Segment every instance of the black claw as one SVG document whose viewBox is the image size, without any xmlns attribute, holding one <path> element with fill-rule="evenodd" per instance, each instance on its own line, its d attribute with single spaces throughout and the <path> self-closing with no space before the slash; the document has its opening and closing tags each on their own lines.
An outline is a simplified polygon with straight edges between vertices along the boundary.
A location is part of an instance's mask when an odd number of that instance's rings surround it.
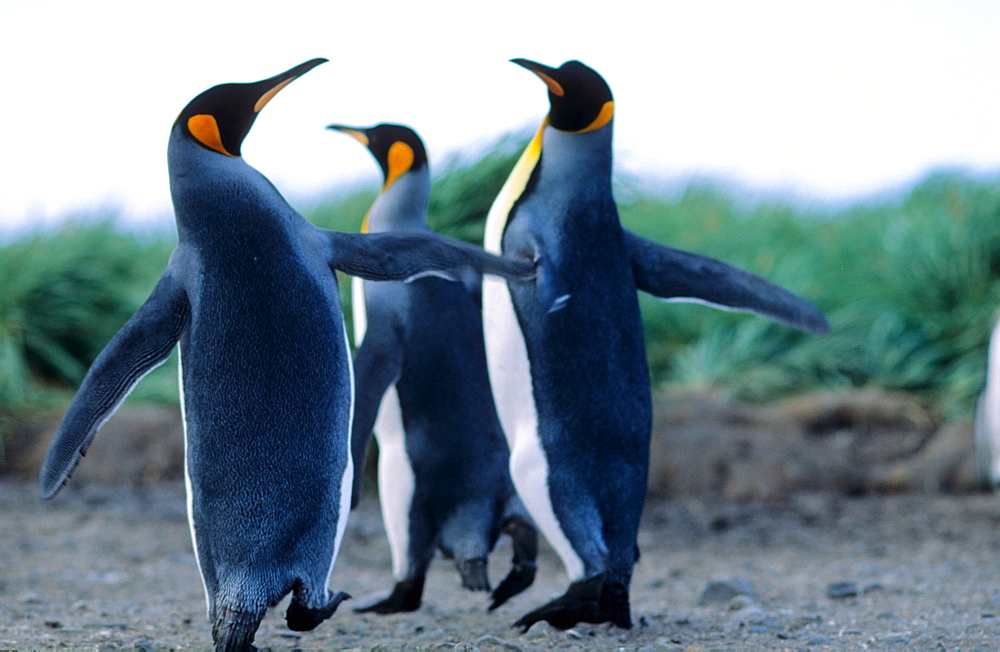
<svg viewBox="0 0 1000 652">
<path fill-rule="evenodd" d="M 310 631 L 334 614 L 341 603 L 351 597 L 342 591 L 332 595 L 327 604 L 320 608 L 307 608 L 294 598 L 285 614 L 287 626 L 294 631 Z"/>
<path fill-rule="evenodd" d="M 572 583 L 564 595 L 527 614 L 516 622 L 514 626 L 522 628 L 522 633 L 527 632 L 531 626 L 540 621 L 546 621 L 558 629 L 568 629 L 581 622 L 596 623 L 610 622 L 621 628 L 630 629 L 632 625 L 627 584 L 620 582 L 605 582 L 603 573 L 590 578 Z"/>
<path fill-rule="evenodd" d="M 416 611 L 420 607 L 424 580 L 424 576 L 396 583 L 390 594 L 384 598 L 377 598 L 371 602 L 363 603 L 352 609 L 357 613 L 368 613 L 387 614 Z"/>
<path fill-rule="evenodd" d="M 534 581 L 537 568 L 535 562 L 521 562 L 514 565 L 508 575 L 492 593 L 492 602 L 488 610 L 493 611 L 511 598 L 528 588 Z"/>
</svg>

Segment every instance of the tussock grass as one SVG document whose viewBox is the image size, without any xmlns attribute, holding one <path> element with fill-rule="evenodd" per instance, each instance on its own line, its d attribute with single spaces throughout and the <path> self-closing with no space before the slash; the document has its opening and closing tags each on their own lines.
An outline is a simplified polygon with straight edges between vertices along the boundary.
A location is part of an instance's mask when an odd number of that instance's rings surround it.
<svg viewBox="0 0 1000 652">
<path fill-rule="evenodd" d="M 827 314 L 834 332 L 820 337 L 801 333 L 761 318 L 641 297 L 651 374 L 656 384 L 710 390 L 724 396 L 760 401 L 812 390 L 875 388 L 915 392 L 937 407 L 944 418 L 968 417 L 982 381 L 988 335 L 1000 303 L 1000 179 L 982 179 L 956 173 L 939 173 L 926 177 L 905 194 L 838 207 L 818 207 L 779 197 L 752 199 L 737 189 L 712 182 L 694 182 L 669 196 L 643 191 L 641 181 L 625 180 L 618 190 L 624 226 L 657 242 L 713 256 L 766 277 L 811 300 Z M 174 243 L 172 235 L 139 236 L 110 220 L 77 220 L 52 230 L 35 233 L 0 246 L 0 414 L 67 399 L 98 352 L 143 302 L 162 272 Z M 504 140 L 480 159 L 453 158 L 435 174 L 429 220 L 435 229 L 468 242 L 481 243 L 485 214 L 526 141 L 523 134 Z M 373 187 L 341 193 L 304 211 L 319 226 L 356 232 L 377 191 Z M 176 401 L 176 369 L 172 361 L 139 384 L 137 400 Z M 349 320 L 349 283 L 341 282 L 341 294 Z"/>
</svg>

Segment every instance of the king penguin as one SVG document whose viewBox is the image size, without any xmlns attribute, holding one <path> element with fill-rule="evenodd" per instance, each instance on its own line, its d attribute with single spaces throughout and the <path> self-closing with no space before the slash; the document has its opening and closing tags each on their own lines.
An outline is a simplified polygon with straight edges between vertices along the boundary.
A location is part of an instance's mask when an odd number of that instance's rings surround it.
<svg viewBox="0 0 1000 652">
<path fill-rule="evenodd" d="M 478 292 L 480 277 L 471 278 L 472 291 L 460 282 L 428 277 L 407 283 L 372 283 L 353 278 L 356 396 L 352 441 L 355 468 L 363 468 L 366 450 L 373 428 L 379 447 L 378 485 L 382 514 L 391 550 L 395 586 L 389 596 L 355 609 L 380 613 L 414 611 L 420 606 L 425 576 L 436 547 L 455 560 L 465 589 L 488 592 L 487 557 L 503 531 L 512 537 L 514 557 L 511 572 L 492 594 L 491 611 L 533 583 L 538 535 L 515 492 L 508 470 L 509 454 L 495 408 L 487 374 Z M 383 172 L 384 186 L 363 221 L 362 232 L 425 232 L 430 179 L 426 150 L 419 136 L 409 126 L 381 124 L 368 128 L 328 126 L 355 138 L 368 148 Z M 355 505 L 359 497 L 361 473 L 355 476 Z"/>
<path fill-rule="evenodd" d="M 825 318 L 812 305 L 765 280 L 706 257 L 661 246 L 622 229 L 612 194 L 612 131 L 615 106 L 610 89 L 598 72 L 575 60 L 554 68 L 524 59 L 512 60 L 535 74 L 547 85 L 550 111 L 513 170 L 488 214 L 484 248 L 511 258 L 534 262 L 537 273 L 532 283 L 515 284 L 484 278 L 483 305 L 488 367 L 498 411 L 511 448 L 510 469 L 515 486 L 534 521 L 561 558 L 571 583 L 564 595 L 525 615 L 515 624 L 525 630 L 542 619 L 561 629 L 583 622 L 609 622 L 630 628 L 629 584 L 638 555 L 637 532 L 645 499 L 651 425 L 651 393 L 636 289 L 670 300 L 691 300 L 734 310 L 756 312 L 810 332 L 829 330 Z"/>
<path fill-rule="evenodd" d="M 974 418 L 974 447 L 978 478 L 982 487 L 996 492 L 1000 487 L 1000 319 L 995 324 L 989 339 L 987 352 L 985 382 L 976 407 Z"/>
<path fill-rule="evenodd" d="M 310 630 L 332 615 L 347 595 L 327 588 L 349 513 L 353 471 L 349 436 L 353 411 L 353 373 L 334 269 L 372 279 L 402 280 L 425 273 L 457 274 L 466 268 L 530 277 L 530 265 L 501 264 L 478 249 L 439 237 L 337 233 L 314 227 L 290 207 L 272 184 L 241 158 L 241 146 L 259 112 L 282 88 L 326 59 L 313 59 L 262 82 L 218 85 L 193 98 L 172 125 L 168 146 L 168 168 L 179 242 L 149 298 L 99 354 L 70 405 L 43 464 L 40 481 L 42 496 L 51 499 L 60 489 L 100 428 L 140 379 L 180 344 L 180 379 L 185 432 L 187 504 L 195 552 L 203 580 L 215 648 L 222 650 L 250 649 L 264 612 L 292 592 L 285 620 L 292 630 Z"/>
</svg>

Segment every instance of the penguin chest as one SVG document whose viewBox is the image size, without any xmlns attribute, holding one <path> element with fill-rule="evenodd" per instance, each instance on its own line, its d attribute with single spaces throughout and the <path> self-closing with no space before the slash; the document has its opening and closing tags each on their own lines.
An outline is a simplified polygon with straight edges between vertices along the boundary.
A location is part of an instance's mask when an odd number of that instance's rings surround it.
<svg viewBox="0 0 1000 652">
<path fill-rule="evenodd" d="M 181 342 L 186 410 L 196 437 L 213 456 L 237 453 L 243 458 L 271 466 L 288 462 L 293 470 L 301 465 L 302 450 L 315 448 L 314 455 L 329 457 L 333 439 L 346 440 L 352 401 L 351 369 L 339 306 L 311 275 L 290 265 L 276 273 L 243 274 L 205 278 L 193 303 L 190 329 Z"/>
</svg>

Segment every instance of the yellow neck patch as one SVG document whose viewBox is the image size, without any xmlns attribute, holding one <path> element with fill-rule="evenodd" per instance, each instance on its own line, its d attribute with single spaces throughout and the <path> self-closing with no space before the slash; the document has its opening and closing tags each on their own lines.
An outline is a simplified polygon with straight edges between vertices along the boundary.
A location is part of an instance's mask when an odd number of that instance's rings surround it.
<svg viewBox="0 0 1000 652">
<path fill-rule="evenodd" d="M 402 141 L 396 141 L 390 147 L 387 156 L 388 169 L 382 191 L 386 191 L 400 176 L 409 170 L 413 163 L 414 159 L 414 153 L 411 147 Z"/>
<path fill-rule="evenodd" d="M 198 114 L 188 119 L 187 124 L 188 129 L 192 136 L 202 144 L 213 150 L 228 156 L 236 157 L 226 150 L 222 142 L 217 122 L 214 116 L 206 114 Z"/>
<path fill-rule="evenodd" d="M 259 98 L 255 104 L 254 109 L 255 112 L 260 112 L 269 101 L 281 90 L 295 79 L 294 77 L 278 84 Z"/>
<path fill-rule="evenodd" d="M 483 247 L 487 251 L 497 254 L 502 253 L 502 238 L 513 206 L 523 193 L 531 176 L 541 156 L 543 134 L 548 122 L 546 118 L 532 140 L 524 151 L 499 192 L 487 215 Z"/>
<path fill-rule="evenodd" d="M 591 124 L 580 130 L 570 133 L 584 133 L 596 130 L 608 124 L 614 116 L 614 101 L 608 101 L 603 106 L 599 114 Z"/>
</svg>

